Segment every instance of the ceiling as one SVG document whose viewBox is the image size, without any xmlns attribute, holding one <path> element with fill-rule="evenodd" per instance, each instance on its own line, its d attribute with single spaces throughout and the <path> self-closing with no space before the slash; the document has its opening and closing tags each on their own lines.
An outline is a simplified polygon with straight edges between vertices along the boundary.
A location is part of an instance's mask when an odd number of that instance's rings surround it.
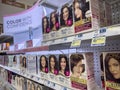
<svg viewBox="0 0 120 90">
<path fill-rule="evenodd" d="M 74 1 L 72 0 L 41 0 L 43 1 L 43 5 L 49 7 L 53 8 L 53 9 L 61 7 L 63 4 L 68 3 Z M 34 3 L 38 1 L 36 0 L 15 0 L 15 1 L 24 3 L 30 5 L 36 4 Z"/>
</svg>

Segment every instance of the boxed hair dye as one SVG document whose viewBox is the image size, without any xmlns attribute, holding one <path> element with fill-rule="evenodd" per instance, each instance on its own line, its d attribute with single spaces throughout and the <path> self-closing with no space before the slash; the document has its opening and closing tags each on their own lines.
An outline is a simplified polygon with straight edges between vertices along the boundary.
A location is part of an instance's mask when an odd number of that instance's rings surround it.
<svg viewBox="0 0 120 90">
<path fill-rule="evenodd" d="M 94 90 L 96 86 L 95 87 L 94 72 L 94 66 L 93 57 L 93 53 L 85 52 L 87 53 L 76 53 L 70 54 L 69 61 L 70 59 L 70 65 L 71 73 L 70 77 L 71 83 L 71 87 L 75 89 L 76 87 L 76 89 L 85 90 Z"/>
<path fill-rule="evenodd" d="M 49 33 L 50 31 L 50 26 L 49 17 L 48 16 L 44 16 L 42 19 L 42 27 L 43 39 L 45 41 L 50 39 Z"/>
<path fill-rule="evenodd" d="M 120 52 L 103 52 L 103 56 L 104 70 L 105 85 L 105 90 L 120 90 Z"/>
<path fill-rule="evenodd" d="M 2 55 L 0 55 L 0 64 L 3 65 L 4 65 L 4 56 Z"/>
<path fill-rule="evenodd" d="M 59 31 L 57 31 L 56 37 L 60 38 L 65 37 L 72 35 L 74 35 L 74 31 L 73 18 L 73 10 L 71 4 L 65 4 L 61 7 L 60 14 L 60 27 Z"/>
<path fill-rule="evenodd" d="M 8 67 L 12 67 L 13 65 L 13 59 L 14 55 L 8 55 Z"/>
<path fill-rule="evenodd" d="M 48 78 L 49 67 L 48 66 L 48 55 L 38 55 L 37 57 L 37 61 L 38 65 L 37 63 L 38 68 L 37 71 L 38 69 L 38 74 L 39 74 L 41 78 Z"/>
<path fill-rule="evenodd" d="M 64 86 L 70 87 L 70 68 L 69 59 L 69 55 L 67 54 L 59 54 L 58 61 L 58 65 L 59 69 L 58 67 L 59 71 L 57 78 L 58 76 L 58 83 L 63 84 L 64 84 Z"/>
<path fill-rule="evenodd" d="M 81 33 L 91 31 L 93 28 L 93 23 L 92 25 L 93 22 L 93 18 L 95 17 L 92 17 L 92 12 L 91 8 L 92 10 L 91 6 L 94 6 L 92 4 L 93 0 L 86 0 L 88 1 L 84 0 L 74 0 L 73 2 L 73 6 L 74 20 L 74 27 L 75 33 L 79 33 L 83 32 Z"/>
<path fill-rule="evenodd" d="M 27 90 L 31 90 L 31 81 L 29 80 L 27 80 L 27 87 L 26 85 Z"/>
<path fill-rule="evenodd" d="M 25 55 L 21 55 L 20 57 L 22 62 L 21 63 L 20 61 L 21 65 L 20 71 L 24 73 L 26 73 L 27 69 L 27 56 Z"/>
<path fill-rule="evenodd" d="M 42 85 L 38 84 L 36 84 L 36 90 L 44 90 Z"/>
<path fill-rule="evenodd" d="M 8 55 L 4 55 L 4 60 L 5 66 L 8 66 L 9 60 Z"/>
<path fill-rule="evenodd" d="M 36 70 L 37 66 L 36 68 L 36 60 L 37 62 L 36 57 L 35 55 L 27 55 L 27 73 L 34 74 L 36 74 Z"/>
<path fill-rule="evenodd" d="M 58 69 L 58 55 L 56 54 L 50 54 L 48 57 L 48 62 L 49 70 L 48 77 L 49 75 L 49 80 L 54 82 L 58 82 L 58 77 L 57 77 L 59 72 Z"/>
</svg>

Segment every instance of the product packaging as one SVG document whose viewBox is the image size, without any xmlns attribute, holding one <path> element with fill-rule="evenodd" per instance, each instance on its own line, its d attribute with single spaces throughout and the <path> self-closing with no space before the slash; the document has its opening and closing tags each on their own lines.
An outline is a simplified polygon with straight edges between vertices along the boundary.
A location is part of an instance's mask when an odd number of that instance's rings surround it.
<svg viewBox="0 0 120 90">
<path fill-rule="evenodd" d="M 105 85 L 105 90 L 120 90 L 120 52 L 103 52 L 103 56 L 104 70 Z"/>
<path fill-rule="evenodd" d="M 73 4 L 74 16 L 74 28 L 75 26 L 74 30 L 75 28 L 75 33 L 79 33 L 83 32 L 81 33 L 91 31 L 93 26 L 92 25 L 93 21 L 92 23 L 92 14 L 90 6 L 91 3 L 92 5 L 91 1 L 92 2 L 92 0 L 90 1 L 82 0 L 74 0 Z"/>
<path fill-rule="evenodd" d="M 64 84 L 64 86 L 70 87 L 70 69 L 69 65 L 70 67 L 69 62 L 69 55 L 67 54 L 60 54 L 58 60 L 59 62 L 58 67 L 59 65 L 59 72 L 57 78 L 58 76 L 58 81 L 61 85 Z"/>
<path fill-rule="evenodd" d="M 49 40 L 50 36 L 49 38 L 50 27 L 49 18 L 48 16 L 44 16 L 42 19 L 42 26 L 43 38 L 44 42 L 45 40 Z"/>
<path fill-rule="evenodd" d="M 37 62 L 36 57 L 35 55 L 27 55 L 27 73 L 32 74 L 36 74 L 36 67 L 37 69 L 36 65 L 36 60 Z"/>
<path fill-rule="evenodd" d="M 57 35 L 56 37 L 57 30 L 58 31 L 60 26 L 59 21 L 59 13 L 56 11 L 55 11 L 51 13 L 50 16 L 50 34 L 49 32 L 50 39 L 56 39 Z"/>
<path fill-rule="evenodd" d="M 94 72 L 94 68 L 93 57 L 93 53 L 77 53 L 73 54 L 70 54 L 70 63 L 71 73 L 70 77 L 71 81 L 71 87 L 74 88 L 81 90 L 93 90 L 96 86 L 95 87 Z"/>
<path fill-rule="evenodd" d="M 49 69 L 49 80 L 54 82 L 58 82 L 58 80 L 57 76 L 59 72 L 58 71 L 58 55 L 56 54 L 53 54 L 49 55 L 49 63 L 48 61 Z"/>
<path fill-rule="evenodd" d="M 74 30 L 73 19 L 73 13 L 72 6 L 69 4 L 65 4 L 61 7 L 60 14 L 60 27 L 59 31 L 58 31 L 56 36 L 60 38 L 69 36 L 74 34 Z"/>
<path fill-rule="evenodd" d="M 31 81 L 29 80 L 27 80 L 27 87 L 26 85 L 27 90 L 31 90 Z"/>
<path fill-rule="evenodd" d="M 26 73 L 27 69 L 27 56 L 26 55 L 22 55 L 22 62 L 20 70 L 21 72 Z"/>
<path fill-rule="evenodd" d="M 38 70 L 38 74 L 39 74 L 41 78 L 47 78 L 48 76 L 49 69 L 48 64 L 48 56 L 46 55 L 39 55 L 37 56 Z"/>
</svg>

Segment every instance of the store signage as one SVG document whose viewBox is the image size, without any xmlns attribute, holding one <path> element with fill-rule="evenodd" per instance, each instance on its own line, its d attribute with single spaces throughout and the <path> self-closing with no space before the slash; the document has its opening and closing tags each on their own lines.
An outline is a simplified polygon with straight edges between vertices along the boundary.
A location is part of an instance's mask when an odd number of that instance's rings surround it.
<svg viewBox="0 0 120 90">
<path fill-rule="evenodd" d="M 24 31 L 29 30 L 29 27 L 36 28 L 40 26 L 41 24 L 41 20 L 44 14 L 43 7 L 42 6 L 38 6 L 38 3 L 36 3 L 33 7 L 23 12 L 17 14 L 6 16 L 2 19 L 4 19 L 4 33 L 13 33 L 20 32 Z"/>
</svg>

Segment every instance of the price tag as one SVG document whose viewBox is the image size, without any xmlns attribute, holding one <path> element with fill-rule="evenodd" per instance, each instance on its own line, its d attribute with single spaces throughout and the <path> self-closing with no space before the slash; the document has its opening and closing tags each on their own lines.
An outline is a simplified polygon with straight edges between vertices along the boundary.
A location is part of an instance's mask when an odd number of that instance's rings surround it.
<svg viewBox="0 0 120 90">
<path fill-rule="evenodd" d="M 105 28 L 101 28 L 99 31 L 100 35 L 102 33 L 104 33 L 106 32 L 106 28 L 104 27 Z"/>
<path fill-rule="evenodd" d="M 64 40 L 62 41 L 67 41 L 67 37 L 66 37 L 62 39 Z"/>
<path fill-rule="evenodd" d="M 104 46 L 106 41 L 106 37 L 104 36 L 100 36 L 102 37 L 96 37 L 92 38 L 91 46 Z"/>
<path fill-rule="evenodd" d="M 67 88 L 62 86 L 61 85 L 61 90 L 67 90 Z"/>
<path fill-rule="evenodd" d="M 52 83 L 52 81 L 50 86 L 51 88 L 55 88 L 55 83 Z"/>
<path fill-rule="evenodd" d="M 79 34 L 78 33 L 77 38 L 81 38 L 83 35 L 84 34 Z"/>
<path fill-rule="evenodd" d="M 79 47 L 81 43 L 81 40 L 79 39 L 77 40 L 73 40 L 72 44 L 71 42 L 71 47 Z"/>
</svg>

